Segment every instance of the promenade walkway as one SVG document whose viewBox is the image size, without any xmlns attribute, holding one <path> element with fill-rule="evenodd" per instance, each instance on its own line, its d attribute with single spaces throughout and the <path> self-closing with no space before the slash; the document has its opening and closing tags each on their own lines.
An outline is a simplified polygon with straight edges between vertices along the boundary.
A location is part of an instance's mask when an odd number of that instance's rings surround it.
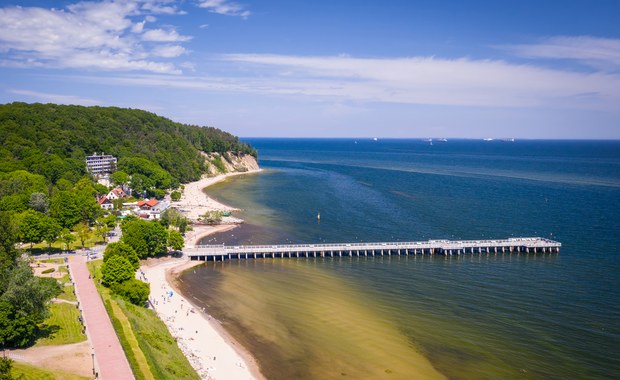
<svg viewBox="0 0 620 380">
<path fill-rule="evenodd" d="M 85 256 L 74 256 L 69 259 L 69 266 L 88 335 L 94 350 L 94 357 L 96 364 L 96 370 L 100 379 L 107 380 L 116 380 L 135 379 L 132 371 L 105 308 L 92 279 L 90 279 Z"/>
</svg>

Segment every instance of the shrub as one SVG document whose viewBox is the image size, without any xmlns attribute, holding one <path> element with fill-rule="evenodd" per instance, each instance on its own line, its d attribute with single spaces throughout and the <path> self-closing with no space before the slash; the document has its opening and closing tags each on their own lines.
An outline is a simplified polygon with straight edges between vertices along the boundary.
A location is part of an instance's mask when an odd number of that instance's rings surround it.
<svg viewBox="0 0 620 380">
<path fill-rule="evenodd" d="M 118 255 L 125 257 L 132 265 L 135 271 L 139 268 L 140 264 L 140 260 L 137 254 L 133 248 L 127 244 L 120 242 L 112 242 L 114 243 L 109 243 L 104 252 L 103 259 L 104 264 L 112 257 Z"/>
<path fill-rule="evenodd" d="M 141 306 L 145 305 L 147 300 L 150 293 L 150 286 L 149 284 L 133 278 L 122 283 L 114 285 L 112 288 L 112 292 L 120 296 L 135 305 Z"/>
<path fill-rule="evenodd" d="M 51 273 L 55 271 L 55 268 L 49 268 L 44 270 L 40 273 L 44 274 L 48 274 Z"/>
<path fill-rule="evenodd" d="M 216 156 L 216 157 L 212 159 L 211 163 L 217 168 L 219 172 L 224 173 L 226 173 L 226 169 L 221 157 L 222 156 Z"/>
<path fill-rule="evenodd" d="M 131 262 L 126 257 L 119 255 L 114 255 L 105 262 L 102 267 L 102 274 L 104 285 L 111 287 L 117 284 L 124 282 L 133 278 L 135 271 Z"/>
</svg>

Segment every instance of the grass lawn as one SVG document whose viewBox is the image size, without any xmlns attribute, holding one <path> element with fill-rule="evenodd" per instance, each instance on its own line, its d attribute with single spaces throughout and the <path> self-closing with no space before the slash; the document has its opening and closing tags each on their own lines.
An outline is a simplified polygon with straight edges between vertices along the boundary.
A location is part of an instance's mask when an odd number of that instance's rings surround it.
<svg viewBox="0 0 620 380">
<path fill-rule="evenodd" d="M 64 372 L 39 368 L 23 363 L 13 362 L 13 368 L 11 372 L 13 376 L 17 378 L 21 375 L 21 380 L 85 380 L 90 378 Z"/>
<path fill-rule="evenodd" d="M 45 242 L 40 242 L 42 243 L 33 244 L 31 249 L 30 243 L 23 244 L 21 248 L 25 251 L 30 252 L 35 255 L 39 254 L 52 253 L 64 253 L 66 248 L 64 243 L 58 242 L 53 243 L 51 247 Z M 103 242 L 101 238 L 93 235 L 86 240 L 84 244 L 85 248 L 91 248 L 98 244 L 102 244 Z M 80 242 L 76 235 L 76 241 L 68 245 L 70 250 L 75 250 L 83 248 Z"/>
<path fill-rule="evenodd" d="M 64 264 L 64 259 L 60 258 L 53 258 L 55 259 L 51 259 L 39 260 L 43 263 L 58 264 Z M 38 259 L 37 261 L 39 261 Z"/>
<path fill-rule="evenodd" d="M 77 298 L 75 294 L 74 293 L 74 286 L 72 285 L 65 285 L 62 287 L 62 291 L 63 290 L 61 294 L 56 297 L 60 299 L 68 301 L 77 302 Z"/>
<path fill-rule="evenodd" d="M 110 294 L 109 289 L 98 285 L 98 289 L 111 316 L 115 330 L 127 355 L 137 379 L 199 379 L 199 377 L 177 345 L 175 340 L 170 334 L 166 326 L 152 310 L 136 306 Z M 89 262 L 89 268 L 95 278 L 101 278 L 100 269 L 102 261 Z"/>
<path fill-rule="evenodd" d="M 50 306 L 50 315 L 40 326 L 45 335 L 37 340 L 36 346 L 42 346 L 57 345 L 81 342 L 86 340 L 86 336 L 82 332 L 82 325 L 78 320 L 79 312 L 75 305 L 66 303 L 52 303 Z"/>
</svg>

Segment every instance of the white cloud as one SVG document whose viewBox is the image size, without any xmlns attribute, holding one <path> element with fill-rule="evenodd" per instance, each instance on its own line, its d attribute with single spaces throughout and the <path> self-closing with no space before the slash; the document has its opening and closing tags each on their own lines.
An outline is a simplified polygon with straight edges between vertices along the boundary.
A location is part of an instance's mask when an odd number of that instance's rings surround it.
<svg viewBox="0 0 620 380">
<path fill-rule="evenodd" d="M 146 20 L 143 20 L 145 21 L 135 23 L 131 28 L 131 31 L 134 33 L 141 33 L 143 30 L 146 23 Z"/>
<path fill-rule="evenodd" d="M 176 1 L 156 1 L 158 0 L 153 1 L 145 0 L 140 9 L 151 12 L 155 14 L 162 14 L 171 15 L 178 14 L 182 15 L 186 14 L 186 12 L 178 9 L 174 2 Z"/>
<path fill-rule="evenodd" d="M 179 35 L 174 29 L 167 30 L 161 29 L 151 29 L 143 33 L 142 38 L 144 41 L 167 42 L 179 42 L 188 41 L 192 37 Z"/>
<path fill-rule="evenodd" d="M 620 72 L 620 40 L 587 36 L 559 36 L 545 39 L 536 44 L 527 44 L 507 46 L 504 48 L 519 56 L 537 59 L 553 59 L 572 60 L 592 67 L 596 69 L 613 72 Z"/>
<path fill-rule="evenodd" d="M 177 57 L 181 55 L 186 53 L 186 49 L 179 45 L 166 45 L 162 46 L 158 46 L 151 51 L 151 54 L 158 57 L 171 58 Z"/>
<path fill-rule="evenodd" d="M 384 59 L 335 56 L 331 57 L 309 57 L 274 55 L 256 55 L 239 54 L 222 56 L 222 64 L 229 68 L 232 61 L 237 70 L 225 77 L 155 76 L 148 75 L 114 78 L 115 84 L 172 87 L 189 89 L 297 97 L 334 102 L 372 102 L 483 107 L 512 107 L 606 109 L 617 113 L 617 106 L 620 102 L 620 76 L 608 73 L 584 73 L 550 69 L 528 65 L 517 65 L 501 61 L 461 59 L 453 60 L 423 57 Z"/>
<path fill-rule="evenodd" d="M 304 94 L 310 96 L 329 96 L 367 101 L 474 106 L 520 107 L 541 106 L 580 106 L 587 107 L 600 106 L 607 107 L 620 102 L 620 76 L 603 73 L 585 73 L 547 69 L 530 65 L 517 65 L 501 61 L 461 59 L 451 60 L 422 57 L 390 59 L 358 58 L 346 57 L 308 57 L 273 55 L 255 55 L 239 54 L 224 56 L 225 60 L 243 64 L 248 69 L 260 71 L 261 76 L 254 85 L 256 90 L 285 94 Z"/>
<path fill-rule="evenodd" d="M 99 101 L 87 98 L 71 95 L 58 94 L 41 92 L 34 91 L 22 89 L 11 89 L 7 91 L 13 94 L 26 96 L 28 100 L 33 99 L 37 101 L 44 102 L 48 102 L 60 104 L 86 105 L 86 106 L 102 104 Z"/>
<path fill-rule="evenodd" d="M 211 12 L 224 15 L 234 16 L 238 16 L 244 18 L 248 18 L 251 14 L 250 10 L 245 9 L 245 7 L 237 3 L 231 1 L 225 0 L 203 0 L 199 2 L 199 7 L 207 9 Z"/>
<path fill-rule="evenodd" d="M 164 60 L 176 57 L 182 53 L 178 46 L 173 50 L 168 46 L 170 42 L 186 42 L 192 37 L 179 35 L 171 26 L 165 29 L 155 28 L 144 31 L 145 23 L 157 21 L 151 14 L 172 13 L 168 6 L 176 10 L 176 6 L 169 0 L 142 0 L 134 1 L 112 0 L 103 2 L 85 1 L 69 5 L 64 9 L 59 10 L 34 7 L 0 7 L 0 65 L 14 67 L 83 68 L 89 69 L 143 71 L 178 74 L 182 71 L 173 64 Z"/>
</svg>

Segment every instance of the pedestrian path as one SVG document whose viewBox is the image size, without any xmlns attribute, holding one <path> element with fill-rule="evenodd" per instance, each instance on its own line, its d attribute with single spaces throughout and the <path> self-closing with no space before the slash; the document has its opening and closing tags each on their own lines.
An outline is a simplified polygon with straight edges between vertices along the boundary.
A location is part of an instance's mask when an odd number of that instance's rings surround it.
<svg viewBox="0 0 620 380">
<path fill-rule="evenodd" d="M 69 259 L 69 265 L 77 296 L 84 320 L 87 333 L 94 349 L 95 368 L 99 379 L 108 380 L 117 380 L 134 379 L 133 373 L 106 311 L 101 298 L 88 271 L 86 260 L 85 256 L 74 256 Z"/>
</svg>

